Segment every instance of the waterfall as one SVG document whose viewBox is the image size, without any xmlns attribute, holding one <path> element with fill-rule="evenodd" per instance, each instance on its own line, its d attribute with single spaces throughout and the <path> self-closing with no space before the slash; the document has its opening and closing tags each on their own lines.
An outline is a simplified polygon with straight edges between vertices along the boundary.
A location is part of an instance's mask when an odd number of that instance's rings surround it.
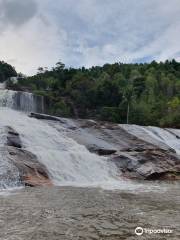
<svg viewBox="0 0 180 240">
<path fill-rule="evenodd" d="M 6 154 L 4 146 L 6 142 L 5 127 L 10 126 L 19 133 L 24 149 L 36 155 L 38 161 L 45 165 L 49 172 L 49 176 L 55 185 L 96 186 L 123 186 L 122 182 L 119 181 L 120 177 L 115 163 L 108 161 L 108 158 L 97 155 L 88 151 L 84 146 L 79 144 L 70 137 L 68 135 L 64 126 L 59 124 L 57 129 L 47 121 L 44 121 L 28 117 L 27 113 L 31 111 L 43 111 L 43 98 L 37 97 L 30 93 L 13 91 L 0 89 L 0 188 L 19 186 L 19 176 L 18 169 L 5 159 Z M 130 133 L 145 141 L 166 149 L 169 147 L 174 149 L 180 155 L 180 130 L 170 129 L 162 129 L 155 127 L 144 127 L 133 125 L 119 125 Z"/>
<path fill-rule="evenodd" d="M 26 112 L 44 112 L 44 101 L 42 96 L 37 96 L 31 93 L 27 92 L 14 91 L 10 90 L 2 89 L 0 87 L 0 107 L 6 107 Z"/>
<path fill-rule="evenodd" d="M 4 90 L 0 89 L 0 107 L 4 107 L 13 108 L 14 106 L 14 99 L 13 99 L 16 92 L 9 90 Z"/>
<path fill-rule="evenodd" d="M 111 182 L 117 179 L 117 173 L 115 165 L 113 163 L 109 163 L 106 158 L 97 155 L 89 152 L 85 147 L 79 144 L 72 139 L 66 136 L 65 129 L 62 127 L 58 130 L 49 125 L 49 124 L 37 119 L 29 118 L 25 113 L 6 108 L 0 108 L 0 127 L 2 128 L 8 125 L 15 129 L 20 135 L 21 139 L 23 143 L 23 148 L 35 154 L 40 162 L 44 164 L 47 168 L 50 174 L 50 178 L 51 178 L 55 185 L 74 185 L 78 186 L 87 185 L 91 185 L 100 183 Z M 2 164 L 2 160 L 0 160 L 0 164 Z"/>
</svg>

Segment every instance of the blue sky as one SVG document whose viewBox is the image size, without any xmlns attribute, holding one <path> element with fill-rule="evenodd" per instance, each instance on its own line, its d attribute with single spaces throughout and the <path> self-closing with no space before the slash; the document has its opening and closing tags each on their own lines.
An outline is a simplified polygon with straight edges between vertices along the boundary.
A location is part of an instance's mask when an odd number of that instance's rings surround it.
<svg viewBox="0 0 180 240">
<path fill-rule="evenodd" d="M 34 74 L 39 66 L 52 67 L 56 62 L 60 60 L 68 66 L 76 67 L 81 66 L 89 67 L 95 65 L 103 65 L 104 63 L 123 62 L 147 62 L 153 59 L 160 61 L 175 58 L 180 61 L 180 0 L 86 0 L 4 0 L 0 0 L 0 28 L 1 32 L 0 39 L 0 53 L 1 59 L 6 61 L 15 66 L 17 70 L 27 74 Z"/>
</svg>

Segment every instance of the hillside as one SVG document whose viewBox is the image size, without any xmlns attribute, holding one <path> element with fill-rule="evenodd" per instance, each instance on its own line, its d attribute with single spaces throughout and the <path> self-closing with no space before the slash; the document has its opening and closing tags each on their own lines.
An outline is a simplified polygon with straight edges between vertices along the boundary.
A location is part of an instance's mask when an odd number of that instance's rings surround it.
<svg viewBox="0 0 180 240">
<path fill-rule="evenodd" d="M 180 127 L 180 63 L 174 60 L 170 61 L 158 63 L 154 61 L 148 64 L 124 64 L 120 63 L 110 64 L 106 64 L 101 67 L 98 66 L 87 69 L 83 67 L 78 69 L 72 68 L 66 68 L 63 63 L 58 62 L 54 68 L 50 70 L 39 68 L 37 75 L 24 79 L 20 79 L 18 84 L 14 85 L 9 83 L 10 88 L 21 89 L 26 89 L 35 93 L 46 97 L 47 109 L 48 113 L 60 116 L 69 117 L 90 118 L 120 123 L 127 123 L 143 125 L 153 125 L 165 127 Z"/>
</svg>

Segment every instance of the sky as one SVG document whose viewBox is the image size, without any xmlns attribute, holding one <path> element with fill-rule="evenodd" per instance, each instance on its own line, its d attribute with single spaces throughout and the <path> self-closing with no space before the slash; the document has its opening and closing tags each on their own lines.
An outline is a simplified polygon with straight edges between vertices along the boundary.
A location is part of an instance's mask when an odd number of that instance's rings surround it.
<svg viewBox="0 0 180 240">
<path fill-rule="evenodd" d="M 121 62 L 126 63 L 133 62 L 149 62 L 153 60 L 160 61 L 174 58 L 180 62 L 180 0 L 0 0 L 0 59 L 9 63 L 15 67 L 17 71 L 29 75 L 35 74 L 40 66 L 50 68 L 54 66 L 56 62 L 61 61 L 68 67 L 89 67 L 108 63 Z"/>
</svg>

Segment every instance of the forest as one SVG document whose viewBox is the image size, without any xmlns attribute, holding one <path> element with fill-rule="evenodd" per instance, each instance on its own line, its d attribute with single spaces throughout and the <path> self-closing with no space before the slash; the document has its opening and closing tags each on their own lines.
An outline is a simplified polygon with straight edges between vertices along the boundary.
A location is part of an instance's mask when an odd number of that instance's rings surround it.
<svg viewBox="0 0 180 240">
<path fill-rule="evenodd" d="M 58 62 L 52 69 L 48 70 L 47 68 L 39 67 L 36 75 L 30 77 L 22 78 L 15 84 L 9 80 L 7 88 L 22 91 L 26 90 L 45 97 L 47 113 L 63 117 L 88 118 L 119 123 L 124 123 L 144 125 L 151 125 L 165 127 L 173 127 L 180 128 L 180 63 L 174 60 L 162 62 L 151 61 L 151 63 L 129 64 L 118 63 L 110 64 L 106 64 L 102 67 L 98 66 L 94 66 L 90 68 L 67 68 L 62 62 Z M 2 75 L 1 70 L 0 66 L 0 74 Z M 6 72 L 6 77 L 8 76 Z"/>
<path fill-rule="evenodd" d="M 16 70 L 9 64 L 3 61 L 0 61 L 0 83 L 1 83 L 7 80 L 8 78 L 17 76 Z"/>
</svg>

